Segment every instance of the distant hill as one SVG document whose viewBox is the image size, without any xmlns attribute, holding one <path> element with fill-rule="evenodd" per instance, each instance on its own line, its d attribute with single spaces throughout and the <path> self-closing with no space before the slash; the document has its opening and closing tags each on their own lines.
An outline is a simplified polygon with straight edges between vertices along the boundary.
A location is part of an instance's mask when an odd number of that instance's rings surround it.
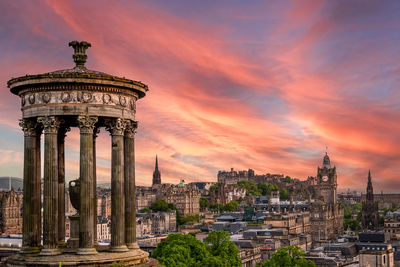
<svg viewBox="0 0 400 267">
<path fill-rule="evenodd" d="M 23 189 L 23 180 L 22 178 L 12 177 L 0 177 L 0 191 L 7 191 L 11 189 L 12 188 L 14 188 L 14 190 Z"/>
</svg>

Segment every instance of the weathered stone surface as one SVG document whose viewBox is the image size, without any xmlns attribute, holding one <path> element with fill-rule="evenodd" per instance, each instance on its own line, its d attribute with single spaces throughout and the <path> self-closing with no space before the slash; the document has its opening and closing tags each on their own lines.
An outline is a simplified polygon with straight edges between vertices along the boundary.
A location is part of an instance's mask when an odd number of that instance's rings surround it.
<svg viewBox="0 0 400 267">
<path fill-rule="evenodd" d="M 41 233 L 40 228 L 41 228 L 40 221 L 41 216 L 40 211 L 40 135 L 39 126 L 36 121 L 24 119 L 26 120 L 21 120 L 20 124 L 24 132 L 24 170 L 23 179 L 24 183 L 23 210 L 23 232 L 26 233 L 23 237 L 23 243 L 21 252 L 25 253 L 40 252 Z"/>
<path fill-rule="evenodd" d="M 117 253 L 119 252 L 107 252 L 108 247 L 97 247 L 99 253 L 95 255 L 79 255 L 73 254 L 73 250 L 69 249 L 62 249 L 63 254 L 50 257 L 46 257 L 29 254 L 25 255 L 16 255 L 8 259 L 6 266 L 14 267 L 19 266 L 60 266 L 60 262 L 62 266 L 112 266 L 112 263 L 119 263 L 125 266 L 148 267 L 155 267 L 159 265 L 155 259 L 148 258 L 149 254 L 147 252 L 140 250 L 131 250 L 127 252 Z"/>
<path fill-rule="evenodd" d="M 137 123 L 133 121 L 129 121 L 126 123 L 126 127 L 124 139 L 124 145 L 125 161 L 124 165 L 125 169 L 125 234 L 126 244 L 129 249 L 137 249 L 139 248 L 136 242 L 136 198 L 135 175 L 135 162 L 134 137 L 137 126 Z"/>
<path fill-rule="evenodd" d="M 112 197 L 111 204 L 112 207 L 111 212 L 111 246 L 110 251 L 117 252 L 129 251 L 125 243 L 125 209 L 124 186 L 124 133 L 126 125 L 124 121 L 118 118 L 107 121 L 107 129 L 110 133 L 112 137 L 111 184 L 111 193 Z"/>
<path fill-rule="evenodd" d="M 80 213 L 79 236 L 79 248 L 77 253 L 83 255 L 96 254 L 97 252 L 94 247 L 94 234 L 95 230 L 93 222 L 94 218 L 94 196 L 95 194 L 93 184 L 94 177 L 93 132 L 98 119 L 97 117 L 93 117 L 81 115 L 77 118 L 80 131 Z"/>
<path fill-rule="evenodd" d="M 147 85 L 140 82 L 110 75 L 100 72 L 87 69 L 84 64 L 87 58 L 85 51 L 91 45 L 86 42 L 73 41 L 69 44 L 74 48 L 73 58 L 76 64 L 74 68 L 36 75 L 29 75 L 9 80 L 8 86 L 13 94 L 18 95 L 21 99 L 22 120 L 21 125 L 24 131 L 24 177 L 23 248 L 20 254 L 10 258 L 7 262 L 7 266 L 54 266 L 59 264 L 71 266 L 110 266 L 115 261 L 127 266 L 157 266 L 157 261 L 148 258 L 148 253 L 138 249 L 136 241 L 135 216 L 135 177 L 134 132 L 137 125 L 135 121 L 136 101 L 144 96 L 148 90 Z M 96 241 L 96 134 L 101 126 L 110 131 L 112 142 L 112 234 L 110 247 L 96 247 Z M 71 197 L 78 193 L 70 200 L 79 213 L 71 217 L 71 235 L 66 248 L 64 243 L 65 235 L 65 204 L 64 200 L 65 188 L 65 134 L 70 127 L 80 127 L 80 171 L 79 186 L 70 186 Z M 43 214 L 43 249 L 41 245 L 42 224 L 41 217 L 41 187 L 40 136 L 44 129 L 44 181 Z"/>
<path fill-rule="evenodd" d="M 47 117 L 39 117 L 38 122 L 42 124 L 44 131 L 45 146 L 44 157 L 44 192 L 43 217 L 44 215 L 43 224 L 43 248 L 40 253 L 42 255 L 56 255 L 61 253 L 58 248 L 58 222 L 57 218 L 58 214 L 58 152 L 57 135 L 60 122 L 58 118 L 53 116 L 49 116 Z"/>
</svg>

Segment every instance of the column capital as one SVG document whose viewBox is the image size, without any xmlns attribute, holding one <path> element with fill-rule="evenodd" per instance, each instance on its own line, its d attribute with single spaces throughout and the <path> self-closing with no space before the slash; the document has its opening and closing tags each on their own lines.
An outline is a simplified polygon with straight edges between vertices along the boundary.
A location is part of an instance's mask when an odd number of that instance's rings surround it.
<svg viewBox="0 0 400 267">
<path fill-rule="evenodd" d="M 24 136 L 31 136 L 33 137 L 37 135 L 39 127 L 38 123 L 36 121 L 28 119 L 21 119 L 19 123 L 19 124 L 22 129 L 24 133 Z"/>
<path fill-rule="evenodd" d="M 95 116 L 79 115 L 77 119 L 78 123 L 78 126 L 80 130 L 80 133 L 84 133 L 93 134 L 95 127 L 96 122 L 97 124 L 98 119 L 99 118 Z"/>
<path fill-rule="evenodd" d="M 114 119 L 109 119 L 105 120 L 106 128 L 106 130 L 110 132 L 110 135 L 114 136 L 115 135 L 119 135 L 123 136 L 126 128 L 126 120 L 119 118 L 112 118 Z"/>
<path fill-rule="evenodd" d="M 61 122 L 58 117 L 52 116 L 46 116 L 44 117 L 39 117 L 37 118 L 37 122 L 43 125 L 44 131 L 44 133 L 57 134 Z"/>
<path fill-rule="evenodd" d="M 138 124 L 137 121 L 126 120 L 125 137 L 132 138 L 134 138 Z"/>
</svg>

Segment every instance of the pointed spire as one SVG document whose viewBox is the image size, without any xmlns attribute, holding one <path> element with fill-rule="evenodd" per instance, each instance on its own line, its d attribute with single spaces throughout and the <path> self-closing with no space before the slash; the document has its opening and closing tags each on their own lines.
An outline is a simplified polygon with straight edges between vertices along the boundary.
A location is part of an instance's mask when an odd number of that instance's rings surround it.
<svg viewBox="0 0 400 267">
<path fill-rule="evenodd" d="M 367 190 L 367 200 L 368 200 L 372 202 L 374 201 L 373 198 L 374 200 L 373 194 L 373 190 L 371 174 L 370 170 L 369 169 L 368 176 Z"/>
<path fill-rule="evenodd" d="M 158 157 L 156 153 L 155 169 L 153 173 L 153 185 L 160 184 L 161 184 L 161 174 L 159 170 L 158 169 Z"/>
</svg>

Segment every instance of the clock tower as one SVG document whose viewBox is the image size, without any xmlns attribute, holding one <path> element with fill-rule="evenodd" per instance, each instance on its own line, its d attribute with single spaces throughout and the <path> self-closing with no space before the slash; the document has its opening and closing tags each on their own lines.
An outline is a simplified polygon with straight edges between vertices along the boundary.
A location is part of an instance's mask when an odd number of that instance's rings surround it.
<svg viewBox="0 0 400 267">
<path fill-rule="evenodd" d="M 320 198 L 323 198 L 324 203 L 328 203 L 335 204 L 337 201 L 337 178 L 336 167 L 331 167 L 330 159 L 326 152 L 326 154 L 324 157 L 322 167 L 318 167 L 317 176 L 317 183 L 316 188 Z"/>
</svg>

